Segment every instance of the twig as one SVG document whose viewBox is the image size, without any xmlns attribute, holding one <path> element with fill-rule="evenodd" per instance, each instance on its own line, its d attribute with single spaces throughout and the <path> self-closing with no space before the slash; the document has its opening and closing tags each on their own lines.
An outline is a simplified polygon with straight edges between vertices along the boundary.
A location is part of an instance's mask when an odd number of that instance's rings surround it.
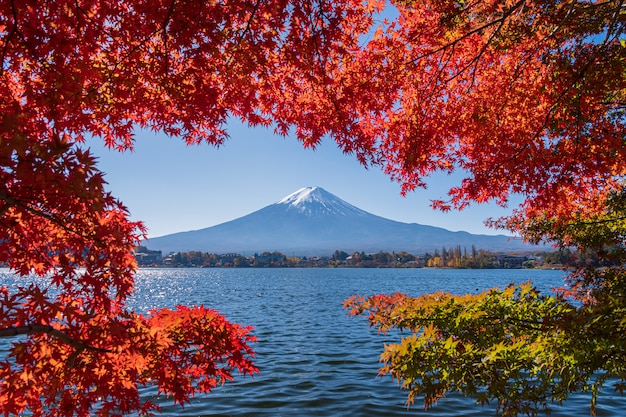
<svg viewBox="0 0 626 417">
<path fill-rule="evenodd" d="M 110 353 L 111 351 L 107 349 L 94 347 L 73 338 L 67 334 L 48 325 L 31 325 L 27 326 L 11 327 L 8 328 L 0 329 L 0 337 L 12 337 L 22 335 L 37 333 L 45 333 L 62 341 L 79 350 L 88 350 L 105 353 Z"/>
</svg>

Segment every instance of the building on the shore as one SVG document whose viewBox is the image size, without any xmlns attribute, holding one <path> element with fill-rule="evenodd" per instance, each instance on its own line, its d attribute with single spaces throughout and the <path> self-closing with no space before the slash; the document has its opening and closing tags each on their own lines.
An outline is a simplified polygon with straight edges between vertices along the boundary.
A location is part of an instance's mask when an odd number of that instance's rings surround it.
<svg viewBox="0 0 626 417">
<path fill-rule="evenodd" d="M 135 250 L 134 256 L 139 266 L 160 265 L 163 263 L 162 251 L 158 250 L 150 250 L 145 247 L 141 246 Z"/>
</svg>

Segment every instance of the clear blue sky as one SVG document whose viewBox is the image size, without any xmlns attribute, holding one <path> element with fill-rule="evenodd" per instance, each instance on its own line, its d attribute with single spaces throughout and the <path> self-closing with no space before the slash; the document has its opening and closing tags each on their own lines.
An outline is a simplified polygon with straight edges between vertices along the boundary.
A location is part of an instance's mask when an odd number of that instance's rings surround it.
<svg viewBox="0 0 626 417">
<path fill-rule="evenodd" d="M 464 230 L 472 233 L 501 234 L 506 232 L 486 228 L 482 222 L 489 217 L 498 217 L 510 211 L 492 205 L 475 206 L 461 212 L 442 213 L 434 211 L 428 206 L 431 199 L 445 197 L 448 188 L 454 179 L 446 176 L 439 176 L 431 180 L 428 190 L 418 190 L 405 197 L 400 196 L 400 185 L 392 181 L 377 167 L 365 168 L 359 164 L 354 155 L 344 155 L 330 138 L 315 150 L 306 149 L 294 138 L 282 138 L 263 128 L 252 129 L 233 122 L 228 128 L 231 139 L 219 148 L 210 145 L 188 146 L 181 140 L 147 132 L 137 132 L 135 151 L 122 153 L 106 149 L 99 140 L 88 141 L 88 145 L 99 159 L 99 167 L 106 175 L 109 190 L 129 208 L 132 219 L 144 221 L 150 237 L 212 226 L 243 216 L 275 202 L 302 187 L 317 185 L 363 210 L 394 220 L 442 227 L 453 231 Z"/>
</svg>

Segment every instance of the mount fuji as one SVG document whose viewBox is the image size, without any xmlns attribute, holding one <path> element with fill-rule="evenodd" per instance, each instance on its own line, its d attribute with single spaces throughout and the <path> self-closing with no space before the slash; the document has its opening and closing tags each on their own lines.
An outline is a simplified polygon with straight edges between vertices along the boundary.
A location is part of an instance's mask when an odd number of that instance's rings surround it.
<svg viewBox="0 0 626 417">
<path fill-rule="evenodd" d="M 152 250 L 160 250 L 166 253 L 192 250 L 211 253 L 224 253 L 233 252 L 245 254 L 268 251 L 274 251 L 302 256 L 330 256 L 336 249 L 351 253 L 355 251 L 371 253 L 382 251 L 405 251 L 417 254 L 455 246 L 468 247 L 474 245 L 480 249 L 499 251 L 528 250 L 529 246 L 520 241 L 501 235 L 496 236 L 471 234 L 466 232 L 453 232 L 442 228 L 390 220 L 361 210 L 319 187 L 305 187 L 262 209 L 234 220 L 200 230 L 181 232 L 149 239 L 141 243 Z"/>
</svg>

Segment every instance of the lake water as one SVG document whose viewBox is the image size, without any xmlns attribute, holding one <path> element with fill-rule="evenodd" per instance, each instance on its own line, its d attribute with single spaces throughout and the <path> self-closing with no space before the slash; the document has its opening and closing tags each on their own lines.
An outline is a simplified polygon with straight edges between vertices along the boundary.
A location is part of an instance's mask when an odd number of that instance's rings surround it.
<svg viewBox="0 0 626 417">
<path fill-rule="evenodd" d="M 405 394 L 390 377 L 378 377 L 379 357 L 385 343 L 398 342 L 398 334 L 382 336 L 369 327 L 364 317 L 348 318 L 342 307 L 343 300 L 354 294 L 367 295 L 400 291 L 413 295 L 440 290 L 462 293 L 531 280 L 545 290 L 562 284 L 563 271 L 507 270 L 372 269 L 143 269 L 138 272 L 134 307 L 140 311 L 179 304 L 201 304 L 221 311 L 231 321 L 253 326 L 258 340 L 253 346 L 257 354 L 255 362 L 262 374 L 252 377 L 239 377 L 208 395 L 196 397 L 183 410 L 166 398 L 155 398 L 156 388 L 144 388 L 142 394 L 161 405 L 165 416 L 406 416 L 423 415 L 437 417 L 495 415 L 495 408 L 476 406 L 473 400 L 454 394 L 444 399 L 426 413 L 419 401 L 407 410 Z M 626 402 L 609 389 L 599 400 L 598 416 L 626 416 Z M 585 395 L 572 396 L 563 406 L 553 408 L 553 416 L 589 416 L 589 397 Z"/>
</svg>

